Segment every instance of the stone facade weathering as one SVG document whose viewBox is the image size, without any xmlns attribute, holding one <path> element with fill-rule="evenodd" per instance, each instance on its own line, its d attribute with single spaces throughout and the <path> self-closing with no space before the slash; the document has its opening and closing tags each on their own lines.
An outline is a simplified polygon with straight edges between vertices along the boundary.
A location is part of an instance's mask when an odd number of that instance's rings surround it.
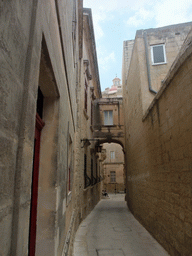
<svg viewBox="0 0 192 256">
<path fill-rule="evenodd" d="M 123 99 L 125 120 L 125 162 L 126 184 L 127 191 L 126 198 L 129 208 L 134 215 L 155 238 L 162 244 L 169 254 L 173 256 L 178 255 L 187 256 L 191 255 L 192 249 L 192 149 L 192 135 L 191 131 L 192 123 L 192 85 L 191 81 L 192 69 L 192 23 L 186 23 L 154 29 L 144 30 L 137 31 L 133 46 L 129 41 L 124 42 L 123 71 Z M 132 54 L 125 54 L 132 50 Z"/>
<path fill-rule="evenodd" d="M 102 97 L 99 76 L 93 25 L 91 10 L 83 7 L 83 0 L 48 0 L 16 1 L 1 2 L 0 31 L 1 35 L 0 46 L 0 109 L 0 164 L 1 168 L 0 191 L 0 255 L 6 256 L 71 255 L 74 235 L 80 223 L 90 212 L 100 199 L 104 180 L 104 163 L 108 158 L 104 143 L 119 144 L 125 155 L 125 174 L 126 198 L 129 208 L 137 219 L 143 224 L 171 255 L 190 256 L 192 249 L 192 154 L 191 114 L 192 110 L 191 78 L 192 72 L 192 23 L 180 24 L 156 29 L 138 30 L 134 40 L 124 42 L 122 78 L 123 97 Z M 118 84 L 111 91 L 106 89 L 107 93 L 114 96 L 114 91 L 120 89 Z M 114 172 L 110 178 L 114 181 Z M 115 77 L 114 83 L 120 81 Z M 109 153 L 113 159 L 114 153 Z"/>
<path fill-rule="evenodd" d="M 0 184 L 1 194 L 0 203 L 1 209 L 0 216 L 0 255 L 6 256 L 11 255 L 70 255 L 74 234 L 79 224 L 97 203 L 100 199 L 102 174 L 99 169 L 102 161 L 101 153 L 97 153 L 94 140 L 90 148 L 85 144 L 85 139 L 94 137 L 91 128 L 91 110 L 92 102 L 96 99 L 101 98 L 100 86 L 91 10 L 83 8 L 83 1 L 57 1 L 49 0 L 45 2 L 40 0 L 25 1 L 25 2 L 11 1 L 1 3 L 0 31 L 1 35 L 0 52 L 1 67 L 0 71 L 1 109 L 0 114 L 1 152 L 0 157 L 1 175 Z M 89 183 L 86 183 L 85 177 L 88 177 Z M 92 164 L 93 170 L 89 171 Z"/>
<path fill-rule="evenodd" d="M 106 158 L 103 162 L 103 170 L 104 176 L 103 187 L 107 192 L 112 193 L 117 193 L 121 192 L 121 193 L 125 191 L 124 178 L 124 153 L 123 148 L 120 144 L 116 143 L 104 143 L 103 145 L 103 149 L 106 150 Z M 113 119 L 117 117 L 118 119 L 121 117 L 121 127 L 122 131 L 124 129 L 123 124 L 123 115 L 122 109 L 117 111 L 116 107 L 118 106 L 112 104 L 110 108 L 110 102 L 115 101 L 119 102 L 121 105 L 122 99 L 122 89 L 121 80 L 117 77 L 116 76 L 113 80 L 113 84 L 110 88 L 106 88 L 102 93 L 102 98 L 108 99 L 108 100 L 105 106 L 106 110 L 103 111 L 112 111 L 113 115 Z M 104 119 L 109 117 L 110 116 L 105 116 L 105 112 L 104 115 Z M 101 111 L 104 107 L 104 104 L 101 109 Z"/>
</svg>

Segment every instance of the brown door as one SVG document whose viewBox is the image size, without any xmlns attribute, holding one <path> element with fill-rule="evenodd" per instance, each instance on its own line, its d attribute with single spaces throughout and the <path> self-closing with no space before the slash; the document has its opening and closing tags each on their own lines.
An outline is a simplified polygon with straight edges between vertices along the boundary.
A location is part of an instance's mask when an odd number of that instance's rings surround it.
<svg viewBox="0 0 192 256">
<path fill-rule="evenodd" d="M 37 113 L 36 115 L 36 124 L 35 131 L 34 146 L 34 150 L 33 169 L 32 180 L 31 199 L 31 205 L 30 220 L 29 239 L 29 256 L 35 256 L 36 236 L 36 232 L 37 212 L 38 192 L 39 167 L 40 145 L 40 143 L 41 131 L 44 125 L 44 123 Z"/>
</svg>

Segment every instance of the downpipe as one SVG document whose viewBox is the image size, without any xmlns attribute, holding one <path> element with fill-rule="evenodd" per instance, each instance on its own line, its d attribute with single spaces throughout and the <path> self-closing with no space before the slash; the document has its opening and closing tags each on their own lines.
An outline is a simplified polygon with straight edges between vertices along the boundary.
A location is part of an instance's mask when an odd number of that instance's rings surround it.
<svg viewBox="0 0 192 256">
<path fill-rule="evenodd" d="M 144 38 L 145 48 L 145 52 L 147 67 L 147 71 L 148 83 L 149 91 L 154 94 L 158 94 L 157 93 L 156 91 L 152 89 L 151 82 L 150 70 L 149 61 L 148 51 L 147 42 L 146 31 L 144 31 Z"/>
</svg>

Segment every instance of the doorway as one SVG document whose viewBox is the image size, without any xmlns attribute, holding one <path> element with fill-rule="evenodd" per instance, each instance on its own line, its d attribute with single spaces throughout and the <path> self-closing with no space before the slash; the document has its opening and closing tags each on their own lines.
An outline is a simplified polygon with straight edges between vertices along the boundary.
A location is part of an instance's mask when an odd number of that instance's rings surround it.
<svg viewBox="0 0 192 256">
<path fill-rule="evenodd" d="M 40 146 L 41 132 L 45 124 L 42 119 L 43 107 L 43 95 L 40 89 L 38 87 L 37 111 L 36 116 L 35 134 L 34 141 L 34 147 L 33 168 L 32 178 L 31 197 L 31 208 L 30 217 L 29 238 L 29 256 L 35 256 L 36 238 L 37 209 L 38 197 L 38 190 L 39 172 L 39 168 L 40 150 Z"/>
</svg>

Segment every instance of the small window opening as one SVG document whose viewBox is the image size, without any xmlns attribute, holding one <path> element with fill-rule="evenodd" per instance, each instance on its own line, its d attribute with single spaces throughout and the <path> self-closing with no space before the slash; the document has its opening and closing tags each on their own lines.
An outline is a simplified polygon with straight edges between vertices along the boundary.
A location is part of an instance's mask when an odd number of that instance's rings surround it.
<svg viewBox="0 0 192 256">
<path fill-rule="evenodd" d="M 110 181 L 111 183 L 115 183 L 116 181 L 116 172 L 115 171 L 111 171 L 110 174 Z"/>
<path fill-rule="evenodd" d="M 111 159 L 115 159 L 115 151 L 110 151 L 110 157 Z"/>
<path fill-rule="evenodd" d="M 152 63 L 153 65 L 162 64 L 166 63 L 165 45 L 163 44 L 161 45 L 157 45 L 151 46 Z"/>
<path fill-rule="evenodd" d="M 113 111 L 111 110 L 106 110 L 108 111 L 104 111 L 104 125 L 113 125 Z"/>
</svg>

